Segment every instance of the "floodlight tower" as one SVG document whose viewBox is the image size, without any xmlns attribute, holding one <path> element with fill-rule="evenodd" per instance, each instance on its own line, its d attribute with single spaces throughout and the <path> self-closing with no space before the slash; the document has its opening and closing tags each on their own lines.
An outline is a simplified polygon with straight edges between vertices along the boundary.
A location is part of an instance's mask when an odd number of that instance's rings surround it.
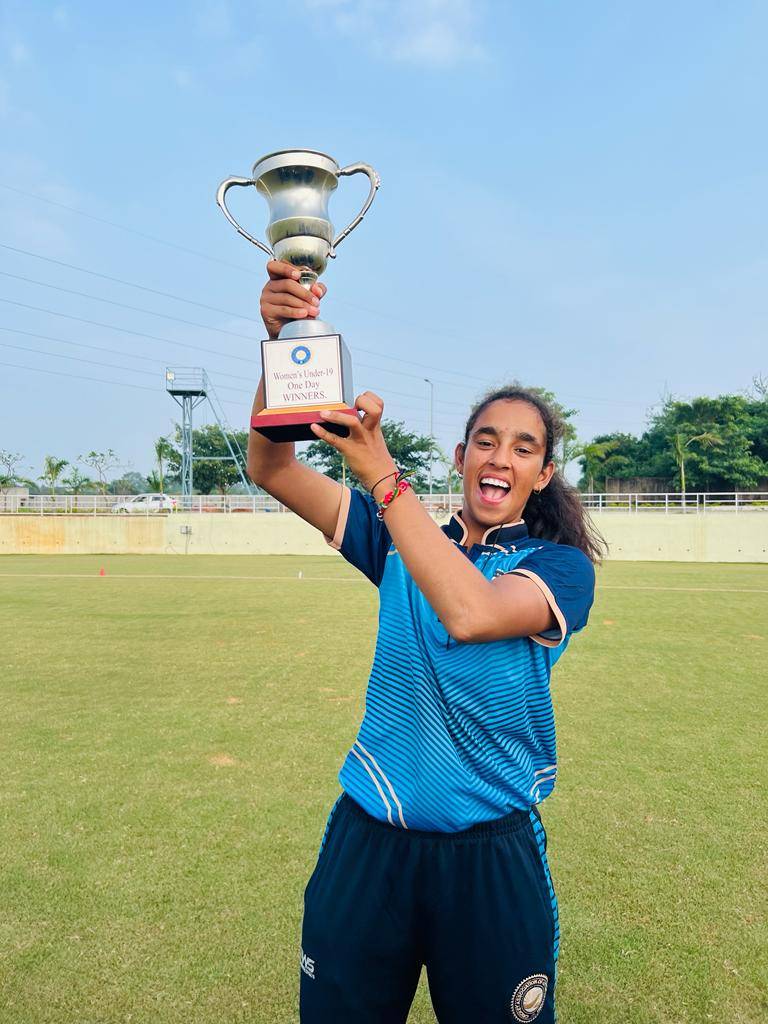
<svg viewBox="0 0 768 1024">
<path fill-rule="evenodd" d="M 205 371 L 200 368 L 186 368 L 178 371 L 168 368 L 166 372 L 166 389 L 182 409 L 181 439 L 181 484 L 183 497 L 191 497 L 193 482 L 193 461 L 192 450 L 193 410 L 207 398 L 207 383 Z"/>
<path fill-rule="evenodd" d="M 181 440 L 181 484 L 183 497 L 191 497 L 193 492 L 193 463 L 197 457 L 200 461 L 231 461 L 235 463 L 241 483 L 245 486 L 247 493 L 257 493 L 246 476 L 246 457 L 229 423 L 213 386 L 205 370 L 198 367 L 178 367 L 166 369 L 166 390 L 182 409 Z M 193 456 L 193 431 L 192 414 L 194 409 L 207 400 L 224 438 L 229 454 L 225 456 Z"/>
</svg>

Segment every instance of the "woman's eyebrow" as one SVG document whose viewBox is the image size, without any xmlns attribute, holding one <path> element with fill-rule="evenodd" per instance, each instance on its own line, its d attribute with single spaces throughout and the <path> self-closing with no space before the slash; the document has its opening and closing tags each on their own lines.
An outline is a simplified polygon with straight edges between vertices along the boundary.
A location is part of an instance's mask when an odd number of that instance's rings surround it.
<svg viewBox="0 0 768 1024">
<path fill-rule="evenodd" d="M 525 431 L 517 431 L 512 434 L 514 439 L 526 442 L 535 445 L 539 447 L 543 447 L 542 442 L 533 435 Z M 490 426 L 482 426 L 478 428 L 473 432 L 473 436 L 477 436 L 481 434 L 486 434 L 498 439 L 501 435 L 497 428 Z"/>
</svg>

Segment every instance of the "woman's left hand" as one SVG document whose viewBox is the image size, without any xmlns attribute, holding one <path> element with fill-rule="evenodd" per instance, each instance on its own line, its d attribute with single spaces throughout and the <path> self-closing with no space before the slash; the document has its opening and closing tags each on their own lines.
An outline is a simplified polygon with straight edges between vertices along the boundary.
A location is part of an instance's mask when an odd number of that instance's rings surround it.
<svg viewBox="0 0 768 1024">
<path fill-rule="evenodd" d="M 317 422 L 310 427 L 317 437 L 331 445 L 344 456 L 351 470 L 368 490 L 383 477 L 395 471 L 397 467 L 387 448 L 381 429 L 381 422 L 384 406 L 383 399 L 367 390 L 355 399 L 355 408 L 364 414 L 361 418 L 331 410 L 321 412 L 324 421 L 349 428 L 349 437 L 342 437 L 333 433 Z"/>
</svg>

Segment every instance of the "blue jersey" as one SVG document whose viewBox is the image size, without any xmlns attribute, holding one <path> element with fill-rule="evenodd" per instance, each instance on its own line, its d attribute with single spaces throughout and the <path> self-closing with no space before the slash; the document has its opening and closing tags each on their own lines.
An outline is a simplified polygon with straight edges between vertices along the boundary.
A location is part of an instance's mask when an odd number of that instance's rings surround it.
<svg viewBox="0 0 768 1024">
<path fill-rule="evenodd" d="M 585 627 L 594 594 L 594 568 L 585 554 L 573 547 L 530 537 L 523 521 L 489 529 L 480 544 L 465 548 L 466 528 L 457 514 L 442 529 L 488 580 L 507 573 L 523 574 L 535 582 L 550 604 L 557 627 L 534 637 L 517 637 L 482 643 L 461 643 L 451 637 L 419 590 L 395 548 L 373 499 L 360 491 L 345 489 L 332 546 L 379 587 L 380 606 L 377 644 L 366 696 L 366 711 L 357 738 L 338 776 L 343 788 L 367 813 L 396 827 L 435 831 L 459 831 L 541 802 L 554 788 L 557 769 L 554 719 L 549 686 L 552 667 L 565 650 L 571 634 Z"/>
</svg>

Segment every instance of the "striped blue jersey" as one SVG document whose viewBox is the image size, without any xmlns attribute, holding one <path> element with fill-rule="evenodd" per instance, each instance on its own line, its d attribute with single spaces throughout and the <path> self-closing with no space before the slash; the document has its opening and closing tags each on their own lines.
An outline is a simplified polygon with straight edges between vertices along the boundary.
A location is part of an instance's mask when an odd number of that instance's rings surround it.
<svg viewBox="0 0 768 1024">
<path fill-rule="evenodd" d="M 550 670 L 567 647 L 571 634 L 585 627 L 594 594 L 594 567 L 580 549 L 530 537 L 523 521 L 489 529 L 480 544 L 465 548 L 466 528 L 457 514 L 442 529 L 488 580 L 510 572 L 525 575 L 538 585 L 551 607 L 558 627 L 534 637 L 517 637 L 483 643 L 459 643 L 449 635 L 411 577 L 369 495 L 345 487 L 335 537 L 329 543 L 379 587 L 380 603 L 377 645 L 367 690 L 365 715 L 356 740 L 338 776 L 345 791 L 370 814 L 397 827 L 436 831 L 459 831 L 542 801 L 554 788 L 557 769 L 554 717 L 550 694 Z"/>
</svg>

